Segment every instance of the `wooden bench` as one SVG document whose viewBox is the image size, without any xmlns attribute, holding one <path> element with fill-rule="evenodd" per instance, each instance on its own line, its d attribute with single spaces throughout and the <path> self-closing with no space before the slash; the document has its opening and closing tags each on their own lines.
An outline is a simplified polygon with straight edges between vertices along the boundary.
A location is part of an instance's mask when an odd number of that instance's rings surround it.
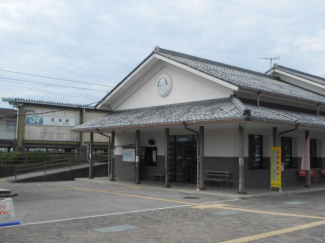
<svg viewBox="0 0 325 243">
<path fill-rule="evenodd" d="M 229 182 L 231 178 L 231 173 L 228 171 L 219 171 L 209 170 L 205 170 L 204 172 L 205 176 L 204 181 L 209 182 L 207 181 L 214 182 L 220 182 L 221 184 L 221 188 L 223 187 L 223 183 L 225 183 L 228 189 Z"/>
<path fill-rule="evenodd" d="M 149 177 L 150 175 L 150 180 L 155 181 L 159 181 L 163 182 L 165 178 L 165 175 L 163 174 L 150 174 Z"/>
</svg>

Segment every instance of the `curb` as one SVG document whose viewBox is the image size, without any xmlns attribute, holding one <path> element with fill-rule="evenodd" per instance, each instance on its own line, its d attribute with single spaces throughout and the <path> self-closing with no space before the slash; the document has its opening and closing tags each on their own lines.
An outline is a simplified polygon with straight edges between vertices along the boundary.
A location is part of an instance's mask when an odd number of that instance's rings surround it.
<svg viewBox="0 0 325 243">
<path fill-rule="evenodd" d="M 252 195 L 242 196 L 238 198 L 240 199 L 244 199 L 254 198 L 265 197 L 272 196 L 270 197 L 280 196 L 284 196 L 298 194 L 308 193 L 312 192 L 323 191 L 325 190 L 325 188 L 317 188 L 313 189 L 297 190 L 281 192 L 271 193 L 260 194 Z"/>
<path fill-rule="evenodd" d="M 323 191 L 325 190 L 325 186 L 324 188 L 319 188 L 295 190 L 279 192 L 248 195 L 243 195 L 223 194 L 214 192 L 200 191 L 194 191 L 178 189 L 168 188 L 161 188 L 148 185 L 148 186 L 144 185 L 144 188 L 159 190 L 167 191 L 184 192 L 195 195 L 204 195 L 215 196 L 230 199 L 242 199 L 242 200 L 255 198 L 264 197 L 286 196 L 289 195 L 300 194 L 312 192 Z M 110 181 L 106 181 L 98 180 L 94 179 L 90 180 L 87 178 L 75 178 L 76 181 L 88 181 L 101 184 L 107 184 L 111 183 Z M 123 186 L 128 186 L 133 183 L 120 183 L 114 182 L 111 184 Z"/>
</svg>

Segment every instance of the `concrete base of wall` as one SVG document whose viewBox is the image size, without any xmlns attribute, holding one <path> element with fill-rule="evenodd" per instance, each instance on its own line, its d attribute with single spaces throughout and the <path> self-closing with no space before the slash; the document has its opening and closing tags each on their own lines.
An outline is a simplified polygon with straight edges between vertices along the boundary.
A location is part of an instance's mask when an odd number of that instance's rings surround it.
<svg viewBox="0 0 325 243">
<path fill-rule="evenodd" d="M 232 180 L 229 186 L 238 187 L 239 183 L 239 161 L 238 157 L 205 157 L 203 169 L 206 170 L 212 170 L 229 171 L 232 175 Z M 246 156 L 245 161 L 245 187 L 270 187 L 270 175 L 269 164 L 270 158 L 265 156 L 264 161 L 265 161 L 263 169 L 249 169 L 249 160 Z M 122 155 L 115 155 L 115 174 L 119 179 L 134 181 L 135 179 L 135 163 L 125 162 L 122 161 Z M 165 174 L 164 156 L 158 156 L 158 161 L 157 166 L 146 166 L 141 163 L 141 171 L 140 180 L 150 180 L 150 174 Z M 298 180 L 297 171 L 299 171 L 301 158 L 293 158 L 293 168 L 289 169 L 285 169 L 282 175 L 283 185 L 292 185 L 299 184 Z M 318 163 L 324 167 L 314 168 L 311 169 L 316 170 L 316 174 L 318 175 L 320 169 L 325 167 L 325 162 L 323 159 L 322 163 Z"/>
<path fill-rule="evenodd" d="M 15 174 L 15 166 L 13 165 L 1 165 L 0 168 L 0 178 L 8 177 L 10 176 L 14 176 Z"/>
</svg>

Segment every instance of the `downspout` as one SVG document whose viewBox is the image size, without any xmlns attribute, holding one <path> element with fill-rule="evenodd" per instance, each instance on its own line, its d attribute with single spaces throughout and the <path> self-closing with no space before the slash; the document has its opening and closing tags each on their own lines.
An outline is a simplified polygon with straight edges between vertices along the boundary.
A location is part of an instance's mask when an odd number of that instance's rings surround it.
<svg viewBox="0 0 325 243">
<path fill-rule="evenodd" d="M 299 123 L 296 123 L 295 128 L 282 132 L 278 134 L 278 138 L 280 138 L 281 135 L 294 131 L 298 129 Z"/>
<path fill-rule="evenodd" d="M 257 94 L 257 105 L 259 108 L 260 104 L 260 96 L 261 92 L 260 90 Z"/>
<path fill-rule="evenodd" d="M 200 169 L 200 133 L 187 127 L 187 123 L 185 122 L 183 122 L 184 128 L 185 129 L 194 133 L 197 134 L 197 190 L 200 190 L 199 182 L 200 180 L 199 176 L 200 174 L 199 167 Z"/>
<path fill-rule="evenodd" d="M 110 144 L 110 139 L 111 137 L 110 136 L 105 134 L 98 129 L 97 130 L 98 134 L 100 134 L 101 135 L 109 138 L 109 142 Z"/>
</svg>

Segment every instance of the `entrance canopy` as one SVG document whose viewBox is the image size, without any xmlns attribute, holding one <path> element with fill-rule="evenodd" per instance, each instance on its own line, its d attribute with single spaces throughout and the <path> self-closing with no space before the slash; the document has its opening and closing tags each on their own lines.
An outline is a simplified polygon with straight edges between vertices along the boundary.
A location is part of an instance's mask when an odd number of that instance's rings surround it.
<svg viewBox="0 0 325 243">
<path fill-rule="evenodd" d="M 227 98 L 211 100 L 154 107 L 110 112 L 105 116 L 80 125 L 71 130 L 75 132 L 88 132 L 109 131 L 127 129 L 140 129 L 146 127 L 163 127 L 178 126 L 186 124 L 207 124 L 233 122 L 240 122 L 249 121 L 296 126 L 305 127 L 311 127 L 325 129 L 325 116 L 322 112 L 318 115 L 313 111 L 285 106 L 261 102 L 258 107 L 256 101 L 241 99 L 234 97 Z"/>
</svg>

